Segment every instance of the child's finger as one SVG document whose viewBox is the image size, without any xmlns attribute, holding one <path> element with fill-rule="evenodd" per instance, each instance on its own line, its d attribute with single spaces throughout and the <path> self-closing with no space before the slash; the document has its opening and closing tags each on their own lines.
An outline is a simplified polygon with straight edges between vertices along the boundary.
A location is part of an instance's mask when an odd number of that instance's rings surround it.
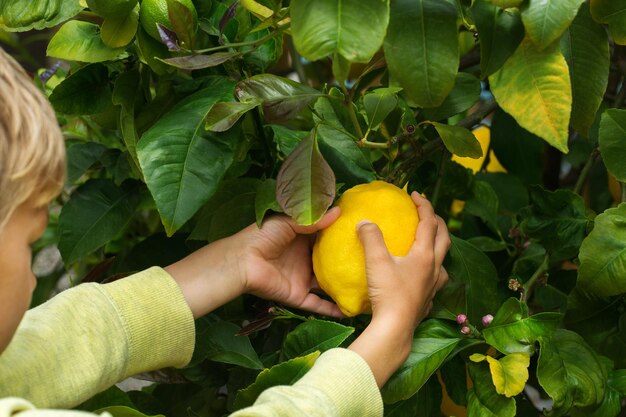
<svg viewBox="0 0 626 417">
<path fill-rule="evenodd" d="M 434 249 L 438 226 L 437 216 L 435 215 L 434 210 L 430 202 L 416 192 L 412 192 L 411 196 L 417 207 L 419 218 L 419 223 L 416 232 L 415 241 L 410 252 L 414 255 L 422 255 L 428 252 L 432 254 Z"/>
<path fill-rule="evenodd" d="M 292 219 L 288 217 L 287 221 L 296 234 L 311 234 L 323 229 L 331 225 L 335 221 L 336 221 L 340 214 L 340 207 L 333 207 L 325 213 L 323 217 L 319 221 L 314 224 L 306 226 L 299 225 Z"/>
<path fill-rule="evenodd" d="M 388 260 L 390 256 L 380 229 L 377 225 L 367 220 L 363 220 L 357 224 L 357 232 L 363 246 L 364 250 L 366 267 L 372 266 L 379 262 Z"/>
<path fill-rule="evenodd" d="M 317 295 L 310 292 L 296 308 L 303 309 L 315 313 L 331 317 L 341 318 L 345 317 L 345 316 L 338 307 L 337 305 L 329 301 L 323 299 Z"/>
<path fill-rule="evenodd" d="M 443 262 L 450 247 L 451 242 L 447 227 L 444 221 L 440 216 L 436 216 L 438 225 L 435 241 L 435 248 L 434 246 L 436 267 L 440 266 Z"/>
</svg>

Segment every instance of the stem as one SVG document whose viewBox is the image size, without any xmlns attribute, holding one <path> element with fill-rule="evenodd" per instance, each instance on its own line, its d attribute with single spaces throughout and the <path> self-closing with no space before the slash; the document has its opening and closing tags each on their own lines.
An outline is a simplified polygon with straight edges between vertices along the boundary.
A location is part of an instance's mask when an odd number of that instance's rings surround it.
<svg viewBox="0 0 626 417">
<path fill-rule="evenodd" d="M 232 43 L 204 49 L 192 51 L 195 53 L 202 53 L 213 52 L 226 49 L 238 47 L 251 46 L 255 46 L 260 45 L 264 43 L 268 40 L 276 36 L 277 34 L 282 33 L 282 30 L 279 30 L 272 32 L 265 36 L 256 40 Z"/>
<path fill-rule="evenodd" d="M 521 297 L 521 302 L 527 302 L 539 278 L 543 276 L 547 271 L 549 267 L 549 256 L 550 255 L 546 254 L 542 262 L 529 280 L 522 286 L 523 290 Z"/>
<path fill-rule="evenodd" d="M 309 81 L 302 63 L 300 54 L 299 54 L 296 49 L 290 36 L 287 40 L 287 43 L 293 67 L 297 73 L 300 83 L 307 85 L 309 85 Z"/>
<path fill-rule="evenodd" d="M 389 143 L 385 142 L 373 142 L 369 141 L 366 139 L 362 139 L 356 143 L 359 147 L 377 149 L 388 149 L 389 147 Z"/>
<path fill-rule="evenodd" d="M 344 102 L 347 107 L 348 112 L 352 123 L 359 138 L 359 139 L 363 139 L 364 135 L 359 123 L 352 101 L 350 92 L 346 88 L 345 86 L 342 86 L 342 89 L 345 96 Z"/>
<path fill-rule="evenodd" d="M 621 202 L 626 202 L 626 183 L 620 182 L 621 192 Z"/>
<path fill-rule="evenodd" d="M 599 148 L 594 148 L 584 166 L 581 172 L 574 189 L 574 192 L 580 194 L 583 188 L 590 173 L 594 163 L 599 154 Z"/>
</svg>

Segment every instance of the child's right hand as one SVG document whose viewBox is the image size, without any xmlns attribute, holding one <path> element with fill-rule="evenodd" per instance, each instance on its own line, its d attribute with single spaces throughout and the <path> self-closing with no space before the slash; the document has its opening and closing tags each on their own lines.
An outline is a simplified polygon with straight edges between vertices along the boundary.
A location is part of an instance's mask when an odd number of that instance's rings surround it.
<svg viewBox="0 0 626 417">
<path fill-rule="evenodd" d="M 349 348 L 360 354 L 370 366 L 379 386 L 383 385 L 391 375 L 406 359 L 410 351 L 414 330 L 431 309 L 434 296 L 447 282 L 448 276 L 442 264 L 450 245 L 450 240 L 446 226 L 443 220 L 435 214 L 430 202 L 414 192 L 411 196 L 417 207 L 420 220 L 417 230 L 415 240 L 408 254 L 403 257 L 392 256 L 388 251 L 379 228 L 374 223 L 363 222 L 358 225 L 358 233 L 364 248 L 370 300 L 372 305 L 372 319 L 370 324 Z"/>
</svg>

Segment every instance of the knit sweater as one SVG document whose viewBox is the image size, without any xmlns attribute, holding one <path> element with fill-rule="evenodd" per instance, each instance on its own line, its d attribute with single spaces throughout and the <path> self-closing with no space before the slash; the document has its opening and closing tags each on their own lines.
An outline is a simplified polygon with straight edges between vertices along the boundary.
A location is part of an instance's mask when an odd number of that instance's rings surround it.
<svg viewBox="0 0 626 417">
<path fill-rule="evenodd" d="M 195 328 L 192 314 L 177 284 L 163 269 L 154 267 L 124 279 L 108 284 L 82 284 L 60 294 L 44 304 L 27 312 L 11 342 L 0 358 L 0 417 L 84 416 L 93 414 L 75 411 L 46 409 L 71 408 L 129 376 L 165 367 L 184 367 L 191 359 L 195 342 Z M 383 416 L 382 400 L 374 378 L 367 364 L 358 354 L 346 349 L 332 349 L 322 354 L 311 370 L 292 386 L 273 387 L 262 393 L 253 406 L 234 413 L 231 417 L 276 416 Z"/>
</svg>

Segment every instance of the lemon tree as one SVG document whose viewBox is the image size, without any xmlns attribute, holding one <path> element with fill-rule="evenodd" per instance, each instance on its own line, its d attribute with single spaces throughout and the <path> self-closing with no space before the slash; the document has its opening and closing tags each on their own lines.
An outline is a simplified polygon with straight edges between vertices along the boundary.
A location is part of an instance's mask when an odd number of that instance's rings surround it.
<svg viewBox="0 0 626 417">
<path fill-rule="evenodd" d="M 382 389 L 386 415 L 535 417 L 541 412 L 522 389 L 528 384 L 553 401 L 552 416 L 617 417 L 626 397 L 626 245 L 624 191 L 626 150 L 625 25 L 626 0 L 244 0 L 30 0 L 4 0 L 0 2 L 0 42 L 36 75 L 35 82 L 47 93 L 67 137 L 68 185 L 51 214 L 51 228 L 33 252 L 52 244 L 59 248 L 63 262 L 39 283 L 32 305 L 48 300 L 59 277 L 71 269 L 79 279 L 101 281 L 152 266 L 171 264 L 194 249 L 282 211 L 301 224 L 316 223 L 333 204 L 343 207 L 341 219 L 317 237 L 313 256 L 315 273 L 326 297 L 334 299 L 348 317 L 340 320 L 309 316 L 246 295 L 198 322 L 196 354 L 188 368 L 150 376 L 157 381 L 152 390 L 128 394 L 113 388 L 80 407 L 89 410 L 122 405 L 145 415 L 225 415 L 253 401 L 266 386 L 294 383 L 325 349 L 346 346 L 370 321 L 362 252 L 355 225 L 363 218 L 378 223 L 393 254 L 401 255 L 412 241 L 418 220 L 408 194 L 414 190 L 425 195 L 450 228 L 452 244 L 445 265 L 451 280 L 437 296 L 430 316 L 415 331 L 410 357 Z M 46 60 L 30 47 L 47 36 Z"/>
<path fill-rule="evenodd" d="M 360 241 L 356 232 L 358 223 L 363 220 L 368 220 L 377 224 L 381 229 L 386 246 L 391 254 L 397 256 L 405 256 L 414 242 L 416 229 L 419 221 L 415 205 L 406 192 L 391 184 L 381 181 L 375 181 L 370 183 L 358 185 L 345 191 L 337 204 L 342 209 L 342 214 L 338 220 L 319 234 L 313 249 L 313 268 L 321 288 L 334 299 L 344 314 L 350 316 L 370 312 L 364 254 Z"/>
</svg>

